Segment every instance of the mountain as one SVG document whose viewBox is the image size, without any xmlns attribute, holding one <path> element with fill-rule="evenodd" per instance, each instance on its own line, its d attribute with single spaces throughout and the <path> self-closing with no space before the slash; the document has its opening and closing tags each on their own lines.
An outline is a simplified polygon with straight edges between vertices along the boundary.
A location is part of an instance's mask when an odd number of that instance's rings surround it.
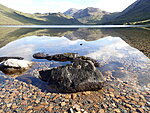
<svg viewBox="0 0 150 113">
<path fill-rule="evenodd" d="M 116 18 L 115 16 L 115 18 L 111 20 L 112 21 L 107 23 L 109 24 L 115 24 L 113 23 L 118 24 L 150 24 L 150 1 L 148 0 L 138 0 L 132 4 L 123 11 L 118 14 Z"/>
<path fill-rule="evenodd" d="M 0 25 L 27 25 L 31 24 L 55 25 L 64 25 L 62 24 L 68 25 L 72 25 L 91 24 L 150 24 L 150 0 L 138 0 L 132 4 L 123 11 L 121 12 L 110 13 L 99 9 L 99 8 L 88 7 L 84 9 L 79 9 L 72 8 L 63 13 L 51 13 L 39 14 L 41 13 L 31 14 L 25 13 L 8 8 L 0 4 Z"/>
<path fill-rule="evenodd" d="M 95 24 L 100 21 L 103 17 L 104 15 L 109 14 L 108 12 L 100 10 L 99 8 L 87 7 L 88 8 L 78 10 L 70 9 L 63 13 L 70 16 L 72 16 L 77 19 L 81 22 L 85 24 Z"/>
<path fill-rule="evenodd" d="M 25 13 L 11 9 L 4 6 L 0 4 L 0 25 L 20 25 L 27 24 L 25 25 L 30 24 L 82 24 L 77 20 L 72 17 L 68 16 L 67 16 L 61 13 L 56 13 L 40 14 L 31 14 Z"/>
<path fill-rule="evenodd" d="M 63 13 L 66 15 L 72 16 L 77 12 L 80 10 L 73 8 L 68 9 L 66 12 Z"/>
</svg>

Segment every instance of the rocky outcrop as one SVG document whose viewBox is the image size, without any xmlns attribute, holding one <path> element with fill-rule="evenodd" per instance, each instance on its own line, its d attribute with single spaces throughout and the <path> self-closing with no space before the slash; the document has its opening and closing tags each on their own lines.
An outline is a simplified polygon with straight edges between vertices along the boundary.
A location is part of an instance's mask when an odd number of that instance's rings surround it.
<svg viewBox="0 0 150 113">
<path fill-rule="evenodd" d="M 68 9 L 66 12 L 63 13 L 66 15 L 72 16 L 77 12 L 80 10 L 73 8 Z"/>
<path fill-rule="evenodd" d="M 58 61 L 59 57 L 62 60 L 71 59 L 71 64 L 68 64 L 65 66 L 56 67 L 51 69 L 39 71 L 38 77 L 42 80 L 48 82 L 49 84 L 56 85 L 60 92 L 73 92 L 86 91 L 97 90 L 101 89 L 104 85 L 105 83 L 102 73 L 95 67 L 95 63 L 96 61 L 88 57 L 79 56 L 78 54 L 67 53 L 69 54 L 59 54 L 49 57 L 51 58 L 51 57 Z M 37 76 L 36 74 L 35 76 Z"/>
<path fill-rule="evenodd" d="M 76 60 L 89 60 L 93 62 L 96 67 L 99 67 L 99 63 L 95 60 L 89 57 L 81 56 L 79 54 L 75 53 L 70 53 L 58 54 L 50 56 L 50 55 L 42 53 L 35 53 L 33 56 L 34 58 L 39 59 L 44 59 L 58 61 L 64 62 L 67 61 L 72 61 L 72 62 Z"/>
<path fill-rule="evenodd" d="M 49 54 L 39 53 L 35 53 L 33 56 L 33 58 L 40 59 L 46 59 L 48 55 Z"/>
<path fill-rule="evenodd" d="M 28 68 L 33 64 L 30 62 L 25 60 L 15 59 L 7 59 L 7 60 L 0 63 L 0 66 L 6 68 L 4 67 L 11 68 Z"/>
<path fill-rule="evenodd" d="M 8 74 L 19 74 L 27 70 L 28 69 L 32 66 L 32 62 L 24 60 L 20 60 L 23 58 L 19 59 L 11 59 L 3 60 L 0 64 L 0 69 L 3 73 Z M 8 57 L 11 58 L 13 57 Z"/>
<path fill-rule="evenodd" d="M 58 54 L 50 56 L 48 54 L 40 53 L 35 53 L 33 56 L 34 58 L 39 59 L 44 59 L 58 61 L 62 61 L 62 62 L 66 61 L 70 61 L 75 59 L 80 56 L 76 53 L 70 53 Z"/>
<path fill-rule="evenodd" d="M 0 62 L 10 59 L 16 59 L 23 60 L 25 58 L 19 57 L 0 57 Z"/>
</svg>

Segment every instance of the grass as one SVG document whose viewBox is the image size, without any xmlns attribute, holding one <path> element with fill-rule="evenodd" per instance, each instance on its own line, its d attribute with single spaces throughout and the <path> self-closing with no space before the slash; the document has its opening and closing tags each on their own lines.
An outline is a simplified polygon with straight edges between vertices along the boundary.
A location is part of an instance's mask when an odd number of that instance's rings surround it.
<svg viewBox="0 0 150 113">
<path fill-rule="evenodd" d="M 0 25 L 22 25 L 37 24 L 37 25 L 40 24 L 45 24 L 43 25 L 50 24 L 48 25 L 56 24 L 60 25 L 61 24 L 82 24 L 79 21 L 69 16 L 67 16 L 63 14 L 59 13 L 47 14 L 30 14 L 17 11 L 6 7 L 2 5 L 0 5 Z"/>
</svg>

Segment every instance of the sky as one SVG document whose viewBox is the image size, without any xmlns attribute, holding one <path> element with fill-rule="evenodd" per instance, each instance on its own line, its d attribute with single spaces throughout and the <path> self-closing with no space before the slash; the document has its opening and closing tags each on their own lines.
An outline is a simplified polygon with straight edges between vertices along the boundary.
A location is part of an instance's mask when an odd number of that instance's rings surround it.
<svg viewBox="0 0 150 113">
<path fill-rule="evenodd" d="M 100 8 L 102 10 L 109 12 L 118 12 L 122 11 L 126 8 L 131 4 L 137 0 L 0 0 L 0 4 L 2 4 L 10 8 L 21 11 L 27 13 L 37 13 L 37 12 L 41 13 L 45 13 L 52 12 L 50 13 L 57 12 L 64 12 L 70 8 L 83 9 L 87 7 L 91 7 Z"/>
</svg>

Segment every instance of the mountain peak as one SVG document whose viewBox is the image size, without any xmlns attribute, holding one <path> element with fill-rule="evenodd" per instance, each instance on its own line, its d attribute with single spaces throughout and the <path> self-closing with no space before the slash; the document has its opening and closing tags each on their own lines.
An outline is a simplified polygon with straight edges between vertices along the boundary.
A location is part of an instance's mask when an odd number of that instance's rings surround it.
<svg viewBox="0 0 150 113">
<path fill-rule="evenodd" d="M 66 15 L 73 16 L 77 11 L 78 13 L 78 9 L 74 8 L 71 8 L 69 9 L 65 12 L 63 13 Z"/>
</svg>

